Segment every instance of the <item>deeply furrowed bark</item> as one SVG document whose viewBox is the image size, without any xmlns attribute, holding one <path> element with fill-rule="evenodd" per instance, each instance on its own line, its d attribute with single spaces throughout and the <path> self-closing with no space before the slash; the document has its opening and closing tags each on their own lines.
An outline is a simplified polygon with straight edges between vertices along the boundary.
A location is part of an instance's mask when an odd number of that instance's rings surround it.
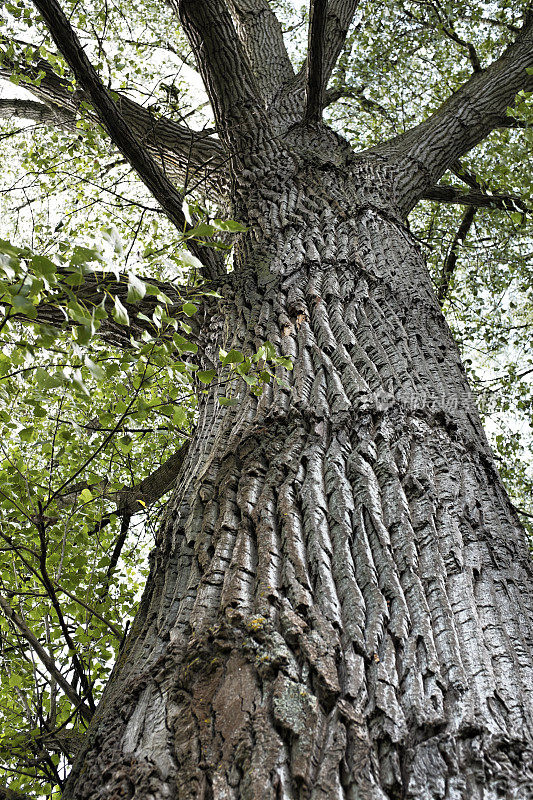
<svg viewBox="0 0 533 800">
<path fill-rule="evenodd" d="M 64 797 L 79 800 L 254 799 L 438 800 L 527 800 L 533 784 L 532 565 L 518 520 L 497 476 L 457 351 L 432 290 L 421 251 L 396 214 L 393 191 L 398 177 L 382 158 L 355 158 L 319 128 L 315 133 L 293 131 L 291 149 L 281 165 L 245 171 L 235 178 L 236 209 L 251 231 L 242 239 L 224 310 L 212 326 L 209 348 L 252 348 L 268 339 L 294 361 L 294 371 L 279 370 L 283 384 L 269 386 L 258 401 L 242 388 L 236 408 L 221 408 L 212 395 L 207 399 L 152 559 L 150 576 L 139 614 L 103 699 Z"/>
</svg>

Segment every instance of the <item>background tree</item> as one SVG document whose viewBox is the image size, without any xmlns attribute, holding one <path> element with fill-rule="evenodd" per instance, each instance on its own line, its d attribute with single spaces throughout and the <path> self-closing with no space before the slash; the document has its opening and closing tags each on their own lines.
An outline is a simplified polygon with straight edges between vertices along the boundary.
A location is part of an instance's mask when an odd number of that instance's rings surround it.
<svg viewBox="0 0 533 800">
<path fill-rule="evenodd" d="M 2 608 L 4 759 L 10 791 L 56 796 L 81 745 L 64 797 L 400 797 L 527 796 L 531 775 L 531 568 L 519 520 L 500 483 L 441 306 L 462 345 L 509 487 L 527 521 L 531 481 L 522 443 L 531 413 L 528 343 L 531 326 L 530 186 L 524 164 L 530 145 L 531 11 L 505 4 L 313 2 L 310 24 L 288 4 L 246 0 L 175 2 L 187 41 L 169 7 L 39 3 L 7 3 L 1 74 L 29 90 L 0 100 L 6 152 L 6 239 L 2 246 L 4 447 Z M 178 73 L 194 65 L 189 40 L 214 113 L 191 106 Z M 127 638 L 123 620 L 132 615 L 151 527 L 158 531 L 143 599 Z M 150 511 L 178 481 L 160 527 Z M 119 659 L 94 719 L 95 707 L 115 656 Z"/>
</svg>

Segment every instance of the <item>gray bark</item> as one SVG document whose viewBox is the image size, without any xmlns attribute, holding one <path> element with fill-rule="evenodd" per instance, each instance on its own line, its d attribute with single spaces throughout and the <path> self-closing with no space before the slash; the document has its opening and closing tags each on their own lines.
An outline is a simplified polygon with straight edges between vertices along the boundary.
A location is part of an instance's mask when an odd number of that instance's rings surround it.
<svg viewBox="0 0 533 800">
<path fill-rule="evenodd" d="M 404 215 L 460 156 L 496 125 L 517 90 L 530 87 L 531 20 L 497 62 L 473 78 L 421 126 L 364 154 L 353 154 L 346 142 L 320 124 L 301 124 L 306 96 L 301 75 L 288 82 L 268 105 L 273 77 L 257 68 L 257 28 L 242 12 L 265 5 L 245 0 L 172 0 L 196 54 L 231 171 L 234 215 L 248 226 L 235 251 L 234 268 L 221 290 L 225 298 L 204 334 L 202 359 L 217 364 L 219 347 L 251 351 L 268 339 L 295 363 L 292 373 L 279 367 L 279 379 L 257 399 L 242 385 L 236 407 L 221 408 L 213 391 L 205 401 L 154 551 L 143 601 L 67 785 L 65 799 L 341 800 L 527 800 L 533 784 L 533 619 L 532 568 L 524 533 L 495 469 L 460 359 L 434 293 L 419 245 L 404 226 Z M 356 5 L 352 0 L 332 0 L 324 31 L 324 81 L 339 50 Z M 96 76 L 78 79 L 99 106 Z M 264 26 L 279 55 L 280 39 L 267 16 Z M 55 0 L 38 0 L 38 7 L 56 6 Z"/>
<path fill-rule="evenodd" d="M 278 93 L 280 88 L 294 77 L 294 71 L 283 41 L 281 25 L 272 11 L 267 0 L 228 0 L 228 6 L 235 21 L 235 27 L 249 60 L 260 90 L 266 104 Z M 265 53 L 269 53 L 269 58 L 265 58 Z"/>
<path fill-rule="evenodd" d="M 294 134 L 293 157 L 261 180 L 257 172 L 241 177 L 235 198 L 241 218 L 252 227 L 241 243 L 233 279 L 227 285 L 224 311 L 212 325 L 208 352 L 231 347 L 251 348 L 268 338 L 294 361 L 294 371 L 279 370 L 285 385 L 270 385 L 258 401 L 241 389 L 238 407 L 222 409 L 211 395 L 206 401 L 152 558 L 151 572 L 141 609 L 94 720 L 87 744 L 69 781 L 65 798 L 212 798 L 216 800 L 334 798 L 449 800 L 529 799 L 533 780 L 531 563 L 522 529 L 496 473 L 456 348 L 436 300 L 420 249 L 404 226 L 394 204 L 395 170 L 379 158 L 354 158 L 325 128 Z"/>
</svg>

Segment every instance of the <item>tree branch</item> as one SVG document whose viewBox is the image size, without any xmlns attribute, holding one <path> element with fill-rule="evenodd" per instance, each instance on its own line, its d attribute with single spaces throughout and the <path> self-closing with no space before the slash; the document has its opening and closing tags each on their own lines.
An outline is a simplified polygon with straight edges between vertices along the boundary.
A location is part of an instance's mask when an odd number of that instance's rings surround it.
<svg viewBox="0 0 533 800">
<path fill-rule="evenodd" d="M 47 563 L 48 555 L 48 542 L 42 504 L 38 501 L 39 512 L 35 518 L 35 524 L 38 532 L 40 545 L 39 558 L 40 579 L 47 593 L 56 614 L 63 637 L 71 655 L 73 667 L 92 713 L 96 709 L 92 693 L 92 688 L 77 650 L 64 616 L 62 607 L 57 596 L 56 588 L 49 575 Z"/>
<path fill-rule="evenodd" d="M 386 108 L 378 102 L 367 97 L 364 93 L 366 86 L 359 87 L 351 86 L 342 86 L 325 91 L 324 102 L 324 108 L 343 98 L 352 99 L 356 100 L 364 111 L 371 113 L 376 112 L 390 121 L 392 120 Z"/>
<path fill-rule="evenodd" d="M 474 72 L 481 72 L 482 69 L 478 54 L 473 44 L 461 38 L 452 27 L 448 27 L 442 24 L 442 29 L 446 36 L 460 46 L 464 48 L 468 51 L 469 58 Z"/>
<path fill-rule="evenodd" d="M 151 317 L 158 302 L 157 297 L 148 294 L 138 303 L 127 302 L 128 286 L 128 275 L 120 274 L 118 279 L 109 273 L 91 272 L 84 276 L 84 282 L 79 286 L 70 287 L 79 305 L 88 310 L 88 316 L 91 317 L 91 310 L 102 303 L 106 296 L 118 297 L 128 312 L 130 322 L 128 326 L 120 324 L 110 316 L 102 320 L 96 334 L 104 341 L 114 346 L 125 349 L 131 349 L 131 337 L 139 339 L 145 329 L 153 333 L 153 327 L 149 321 L 142 319 L 140 315 Z M 49 325 L 55 328 L 72 327 L 79 323 L 66 319 L 61 307 L 66 295 L 58 294 L 56 302 L 46 302 L 36 306 L 37 318 L 28 321 Z M 181 313 L 181 308 L 184 298 L 184 290 L 179 290 L 171 283 L 162 282 L 151 278 L 145 280 L 174 302 L 176 313 Z M 68 276 L 73 274 L 64 268 L 57 272 L 58 276 Z M 172 314 L 173 306 L 169 306 L 168 313 Z"/>
<path fill-rule="evenodd" d="M 344 45 L 348 31 L 356 10 L 359 4 L 359 0 L 330 0 L 327 12 L 325 49 L 324 60 L 324 87 L 326 87 Z"/>
<path fill-rule="evenodd" d="M 265 152 L 270 154 L 277 150 L 271 134 L 269 122 L 263 110 L 263 102 L 247 56 L 237 34 L 226 3 L 222 0 L 170 0 L 171 4 L 177 11 L 196 58 L 213 109 L 218 130 L 226 145 L 235 164 L 259 157 Z"/>
<path fill-rule="evenodd" d="M 447 297 L 449 292 L 451 281 L 453 277 L 458 258 L 458 252 L 460 248 L 464 243 L 473 223 L 475 215 L 477 210 L 473 205 L 466 209 L 449 251 L 442 268 L 440 281 L 437 291 L 437 298 L 441 306 Z"/>
<path fill-rule="evenodd" d="M 122 94 L 113 92 L 116 104 L 130 129 L 162 168 L 167 176 L 177 183 L 203 184 L 218 196 L 226 192 L 228 184 L 227 169 L 224 150 L 220 143 L 205 132 L 192 130 L 179 124 L 167 117 L 158 116 L 151 108 L 146 108 Z M 90 101 L 87 93 L 78 88 L 74 92 L 70 83 L 56 74 L 44 60 L 38 60 L 33 64 L 22 67 L 4 55 L 0 64 L 0 77 L 9 79 L 11 75 L 17 74 L 30 80 L 22 85 L 42 102 L 19 100 L 0 100 L 0 117 L 21 116 L 48 124 L 60 125 L 80 135 L 80 130 L 75 124 L 82 103 Z M 97 121 L 98 116 L 90 109 L 86 112 Z M 29 82 L 40 74 L 39 84 Z"/>
<path fill-rule="evenodd" d="M 54 662 L 40 642 L 23 620 L 10 605 L 6 599 L 0 596 L 0 607 L 7 619 L 11 621 L 31 647 L 51 676 L 61 688 L 72 704 L 78 707 L 83 718 L 88 722 L 92 719 L 92 715 L 91 711 L 71 685 L 64 677 Z"/>
<path fill-rule="evenodd" d="M 149 505 L 157 500 L 175 486 L 177 477 L 188 453 L 190 443 L 186 441 L 182 447 L 157 469 L 137 486 L 130 490 L 121 491 L 117 500 L 117 513 L 122 514 L 122 521 L 120 534 L 117 538 L 111 556 L 104 583 L 100 591 L 100 598 L 104 597 L 109 587 L 123 547 L 126 541 L 130 520 L 134 513 L 139 512 L 139 499 Z"/>
<path fill-rule="evenodd" d="M 150 505 L 155 502 L 174 486 L 189 449 L 189 445 L 187 441 L 177 452 L 173 454 L 159 467 L 131 490 L 122 490 L 117 501 L 117 508 L 120 513 L 134 513 L 139 511 L 139 499 Z"/>
<path fill-rule="evenodd" d="M 328 0 L 311 0 L 309 30 L 309 40 L 307 58 L 306 99 L 305 121 L 309 123 L 319 123 L 322 117 L 324 86 L 325 82 L 324 59 L 326 24 L 326 19 Z"/>
<path fill-rule="evenodd" d="M 474 72 L 479 72 L 482 68 L 477 52 L 473 44 L 461 38 L 455 31 L 448 15 L 443 15 L 439 9 L 438 4 L 430 3 L 423 3 L 424 6 L 429 5 L 429 9 L 433 14 L 440 29 L 450 40 L 467 50 L 472 67 Z M 409 9 L 403 6 L 403 10 L 407 17 L 422 26 L 431 30 L 435 29 L 435 21 L 429 18 L 421 18 L 412 13 Z"/>
<path fill-rule="evenodd" d="M 324 36 L 323 55 L 321 61 L 321 80 L 323 107 L 331 101 L 325 91 L 332 72 L 344 45 L 347 33 L 357 7 L 359 0 L 329 0 L 327 7 Z M 281 94 L 275 109 L 279 117 L 277 121 L 280 128 L 284 130 L 294 124 L 301 122 L 302 117 L 305 113 L 306 99 L 306 91 L 309 63 L 318 63 L 309 51 L 305 67 L 297 74 Z M 311 34 L 312 22 L 309 28 Z"/>
<path fill-rule="evenodd" d="M 78 38 L 61 8 L 56 0 L 33 0 L 34 4 L 42 15 L 57 46 L 65 58 L 76 78 L 87 94 L 99 118 L 117 147 L 126 158 L 161 206 L 172 223 L 180 230 L 185 230 L 188 226 L 182 209 L 183 197 L 178 191 L 133 133 L 107 89 L 103 85 L 96 71 L 88 59 Z M 204 264 L 207 273 L 213 276 L 219 274 L 220 262 L 213 251 L 191 240 L 191 248 Z"/>
<path fill-rule="evenodd" d="M 396 166 L 397 178 L 395 189 L 400 210 L 407 213 L 426 192 L 433 187 L 453 162 L 481 141 L 493 130 L 499 126 L 507 108 L 520 90 L 533 90 L 533 75 L 528 74 L 527 69 L 533 67 L 533 14 L 529 13 L 515 42 L 506 49 L 502 56 L 481 72 L 477 72 L 434 113 L 425 121 L 404 134 L 374 148 L 370 152 L 384 156 Z"/>
<path fill-rule="evenodd" d="M 467 170 L 463 165 L 459 159 L 450 166 L 451 172 L 468 186 L 475 191 L 479 191 L 482 187 L 483 183 L 479 181 L 475 174 Z"/>
<path fill-rule="evenodd" d="M 459 187 L 438 184 L 424 191 L 421 199 L 425 199 L 442 202 L 464 205 L 476 208 L 495 208 L 503 210 L 516 211 L 523 213 L 530 213 L 533 211 L 524 202 L 521 198 L 512 195 L 496 194 L 491 194 L 481 191 L 478 186 L 477 191 L 465 192 Z"/>
<path fill-rule="evenodd" d="M 528 127 L 528 123 L 524 120 L 516 119 L 510 116 L 504 115 L 499 119 L 495 122 L 495 128 L 521 129 L 525 129 Z"/>
<path fill-rule="evenodd" d="M 0 99 L 0 118 L 4 119 L 21 118 L 48 125 L 59 125 L 73 128 L 74 116 L 59 108 L 54 109 L 43 103 L 29 100 L 13 99 Z"/>
<path fill-rule="evenodd" d="M 237 33 L 247 55 L 260 93 L 266 107 L 282 86 L 293 79 L 294 71 L 285 47 L 281 25 L 266 0 L 226 0 L 234 21 Z"/>
<path fill-rule="evenodd" d="M 116 509 L 113 513 L 123 516 L 131 516 L 141 511 L 143 506 L 150 506 L 172 488 L 175 482 L 188 451 L 188 441 L 177 452 L 173 454 L 153 472 L 135 486 L 110 493 L 106 491 L 105 486 L 98 485 L 103 497 L 110 499 L 116 504 Z M 57 500 L 59 505 L 69 505 L 75 502 L 77 495 L 85 488 L 95 489 L 94 484 L 90 485 L 84 481 L 69 487 L 66 493 L 59 496 Z"/>
<path fill-rule="evenodd" d="M 357 101 L 362 109 L 370 113 L 376 112 L 394 124 L 395 121 L 385 107 L 380 103 L 368 97 L 364 93 L 366 85 L 356 86 L 343 85 L 327 90 L 324 96 L 324 108 L 329 106 L 342 99 L 353 99 Z M 513 118 L 505 114 L 495 121 L 495 128 L 518 129 L 525 129 L 529 126 L 525 121 Z"/>
</svg>

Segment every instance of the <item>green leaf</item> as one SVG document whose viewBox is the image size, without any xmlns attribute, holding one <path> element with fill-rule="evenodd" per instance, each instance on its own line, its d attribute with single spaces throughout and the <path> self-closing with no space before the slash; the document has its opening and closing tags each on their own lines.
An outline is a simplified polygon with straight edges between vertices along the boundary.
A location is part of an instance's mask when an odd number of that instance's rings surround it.
<svg viewBox="0 0 533 800">
<path fill-rule="evenodd" d="M 117 445 L 119 449 L 122 453 L 127 454 L 131 451 L 133 444 L 133 440 L 131 436 L 127 435 L 120 437 L 117 441 Z"/>
<path fill-rule="evenodd" d="M 216 229 L 214 225 L 207 224 L 207 223 L 202 222 L 193 228 L 188 230 L 186 234 L 187 237 L 211 237 L 215 233 Z"/>
<path fill-rule="evenodd" d="M 276 358 L 276 363 L 290 371 L 293 369 L 293 364 L 291 360 L 291 359 L 281 356 Z"/>
<path fill-rule="evenodd" d="M 183 304 L 182 309 L 185 314 L 189 317 L 191 317 L 198 312 L 198 307 L 194 304 L 190 302 L 187 302 Z"/>
<path fill-rule="evenodd" d="M 136 303 L 143 299 L 146 294 L 146 284 L 132 273 L 128 273 L 128 286 L 127 303 Z"/>
<path fill-rule="evenodd" d="M 80 492 L 79 499 L 82 504 L 85 504 L 89 502 L 93 499 L 93 497 L 92 493 L 89 488 L 86 487 Z"/>
<path fill-rule="evenodd" d="M 35 427 L 27 427 L 19 431 L 19 436 L 22 441 L 27 442 L 32 441 L 35 431 Z"/>
<path fill-rule="evenodd" d="M 115 297 L 113 315 L 116 321 L 120 324 L 129 326 L 130 322 L 128 312 L 126 308 L 123 305 L 118 297 Z"/>
<path fill-rule="evenodd" d="M 247 358 L 241 363 L 236 366 L 236 372 L 242 376 L 246 375 L 251 371 L 252 367 L 251 359 Z"/>
<path fill-rule="evenodd" d="M 232 220 L 228 220 L 214 219 L 213 224 L 218 230 L 232 232 L 244 232 L 248 230 L 248 228 L 240 223 L 236 221 Z"/>
<path fill-rule="evenodd" d="M 269 341 L 265 341 L 263 346 L 267 360 L 272 360 L 276 358 L 277 354 L 276 349 L 273 344 Z"/>
<path fill-rule="evenodd" d="M 36 318 L 37 314 L 35 306 L 25 297 L 19 294 L 16 294 L 11 299 L 11 303 L 14 309 L 17 313 L 21 313 L 30 318 Z"/>
<path fill-rule="evenodd" d="M 47 389 L 51 389 L 55 388 L 60 385 L 61 385 L 61 381 L 56 376 L 51 374 L 46 370 L 40 367 L 38 367 L 34 372 L 34 377 L 37 385 L 41 388 Z"/>
<path fill-rule="evenodd" d="M 80 345 L 87 345 L 90 341 L 93 335 L 94 335 L 95 329 L 93 325 L 86 325 L 80 324 L 75 327 L 74 332 L 76 340 Z"/>
<path fill-rule="evenodd" d="M 245 359 L 244 354 L 237 350 L 231 349 L 222 359 L 222 364 L 225 366 L 229 364 L 238 364 L 242 363 Z"/>
<path fill-rule="evenodd" d="M 174 332 L 173 340 L 177 348 L 182 352 L 190 352 L 195 353 L 198 351 L 198 347 L 196 344 L 189 341 L 179 334 Z"/>
<path fill-rule="evenodd" d="M 70 262 L 72 266 L 81 266 L 96 261 L 103 261 L 102 255 L 97 248 L 89 248 L 82 246 L 76 245 L 73 250 Z"/>
<path fill-rule="evenodd" d="M 82 307 L 77 301 L 72 300 L 67 304 L 66 308 L 68 312 L 70 317 L 75 321 L 87 327 L 91 328 L 92 321 L 89 313 L 86 308 Z"/>
<path fill-rule="evenodd" d="M 228 397 L 218 397 L 218 401 L 221 405 L 225 407 L 229 407 L 237 405 L 239 401 L 237 399 Z"/>
<path fill-rule="evenodd" d="M 49 259 L 43 256 L 37 255 L 33 255 L 31 262 L 32 266 L 36 274 L 45 276 L 49 278 L 56 273 L 58 268 L 56 264 Z"/>
<path fill-rule="evenodd" d="M 17 258 L 21 256 L 25 250 L 14 246 L 9 242 L 0 238 L 0 253 L 1 253 Z"/>
<path fill-rule="evenodd" d="M 179 405 L 174 408 L 173 421 L 176 426 L 180 428 L 184 428 L 187 424 L 188 419 L 187 410 L 183 405 Z"/>
<path fill-rule="evenodd" d="M 206 384 L 210 383 L 216 375 L 216 370 L 209 370 L 207 371 L 200 371 L 196 372 L 196 375 L 200 381 Z"/>
<path fill-rule="evenodd" d="M 90 398 L 91 396 L 89 391 L 86 385 L 83 380 L 80 370 L 74 370 L 70 376 L 69 379 L 82 394 Z"/>
<path fill-rule="evenodd" d="M 93 361 L 86 355 L 84 362 L 87 367 L 90 371 L 93 376 L 98 380 L 103 380 L 106 376 L 104 371 L 101 366 Z"/>
<path fill-rule="evenodd" d="M 187 201 L 188 200 L 184 200 L 182 204 L 182 210 L 185 217 L 186 221 L 189 225 L 193 225 L 193 220 L 191 214 L 191 207 Z"/>
<path fill-rule="evenodd" d="M 187 250 L 181 249 L 178 253 L 177 259 L 182 266 L 196 270 L 202 269 L 203 265 L 201 261 Z"/>
</svg>

